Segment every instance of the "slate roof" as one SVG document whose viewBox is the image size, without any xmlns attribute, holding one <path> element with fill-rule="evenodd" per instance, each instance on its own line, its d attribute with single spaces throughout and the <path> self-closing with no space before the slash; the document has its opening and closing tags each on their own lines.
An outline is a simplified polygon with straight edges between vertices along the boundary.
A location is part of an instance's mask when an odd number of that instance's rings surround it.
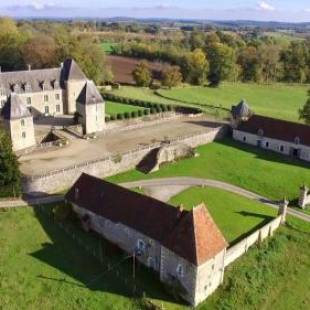
<svg viewBox="0 0 310 310">
<path fill-rule="evenodd" d="M 4 90 L 5 95 L 8 96 L 13 91 L 17 93 L 38 92 L 44 89 L 49 90 L 57 89 L 64 86 L 64 81 L 71 80 L 86 80 L 85 76 L 75 61 L 71 59 L 68 59 L 64 62 L 63 67 L 47 69 L 32 70 L 28 70 L 9 72 L 0 72 L 0 89 Z"/>
<path fill-rule="evenodd" d="M 90 81 L 88 80 L 82 90 L 77 99 L 77 102 L 87 105 L 92 104 L 102 103 L 103 101 L 103 99 L 93 81 Z"/>
<path fill-rule="evenodd" d="M 263 136 L 284 141 L 292 143 L 295 143 L 295 139 L 299 137 L 299 144 L 310 146 L 310 126 L 298 123 L 277 119 L 259 115 L 254 115 L 248 120 L 240 123 L 236 130 L 238 130 L 254 134 L 258 134 L 259 129 L 262 132 Z"/>
<path fill-rule="evenodd" d="M 30 117 L 32 116 L 26 105 L 25 105 L 17 94 L 13 93 L 12 93 L 9 98 L 2 110 L 1 113 L 4 119 L 10 120 L 15 119 L 20 119 L 26 117 Z"/>
<path fill-rule="evenodd" d="M 241 118 L 250 116 L 252 113 L 252 112 L 249 106 L 245 100 L 243 98 L 238 105 L 232 107 L 232 114 L 234 118 Z"/>
<path fill-rule="evenodd" d="M 66 200 L 114 222 L 118 222 L 130 227 L 159 242 L 169 249 L 193 264 L 198 265 L 203 263 L 225 248 L 227 244 L 208 213 L 205 208 L 201 206 L 190 211 L 184 211 L 150 197 L 134 192 L 122 187 L 83 173 L 65 196 Z M 74 195 L 77 188 L 78 196 Z"/>
</svg>

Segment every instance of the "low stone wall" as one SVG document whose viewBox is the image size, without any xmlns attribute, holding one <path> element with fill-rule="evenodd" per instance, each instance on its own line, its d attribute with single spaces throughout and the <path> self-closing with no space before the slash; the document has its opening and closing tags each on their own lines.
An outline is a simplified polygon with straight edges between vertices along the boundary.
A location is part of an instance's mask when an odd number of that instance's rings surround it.
<svg viewBox="0 0 310 310">
<path fill-rule="evenodd" d="M 43 175 L 33 176 L 23 176 L 23 191 L 26 193 L 53 193 L 58 192 L 70 187 L 78 178 L 83 172 L 99 177 L 106 177 L 135 168 L 140 161 L 153 149 L 161 146 L 160 142 L 155 144 L 129 151 L 125 153 L 112 155 L 63 169 L 49 172 Z M 190 136 L 178 137 L 170 143 L 176 143 L 181 142 L 193 148 L 205 144 L 209 143 L 217 139 L 223 138 L 227 133 L 229 129 L 228 126 L 221 126 L 210 131 Z"/>
<path fill-rule="evenodd" d="M 262 241 L 273 234 L 274 231 L 280 226 L 281 222 L 282 216 L 280 215 L 267 224 L 239 242 L 235 245 L 227 249 L 224 260 L 224 265 L 225 267 L 232 263 L 234 261 L 245 253 L 246 253 L 249 248 L 256 243 Z"/>
</svg>

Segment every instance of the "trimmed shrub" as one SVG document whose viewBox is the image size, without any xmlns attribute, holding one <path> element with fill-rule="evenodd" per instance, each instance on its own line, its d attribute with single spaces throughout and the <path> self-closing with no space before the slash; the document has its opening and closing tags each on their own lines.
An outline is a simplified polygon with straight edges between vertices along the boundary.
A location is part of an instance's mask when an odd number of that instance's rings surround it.
<svg viewBox="0 0 310 310">
<path fill-rule="evenodd" d="M 115 115 L 111 115 L 110 117 L 110 121 L 115 121 L 116 119 Z"/>
<path fill-rule="evenodd" d="M 145 109 L 143 112 L 143 114 L 147 116 L 148 115 L 150 114 L 150 110 L 149 109 Z"/>
<path fill-rule="evenodd" d="M 138 117 L 141 117 L 143 114 L 143 110 L 138 110 L 137 114 L 138 112 Z"/>
<path fill-rule="evenodd" d="M 136 118 L 138 115 L 137 111 L 132 111 L 131 113 L 131 117 L 134 118 Z"/>
<path fill-rule="evenodd" d="M 118 113 L 117 116 L 117 120 L 122 120 L 124 117 L 125 116 L 121 113 Z"/>
<path fill-rule="evenodd" d="M 112 119 L 108 116 L 105 117 L 105 122 L 108 122 Z"/>
<path fill-rule="evenodd" d="M 129 112 L 125 112 L 124 115 L 124 116 L 125 119 L 129 119 L 130 117 L 130 113 Z"/>
<path fill-rule="evenodd" d="M 156 113 L 156 109 L 155 108 L 151 108 L 150 110 L 150 114 L 155 114 Z"/>
</svg>

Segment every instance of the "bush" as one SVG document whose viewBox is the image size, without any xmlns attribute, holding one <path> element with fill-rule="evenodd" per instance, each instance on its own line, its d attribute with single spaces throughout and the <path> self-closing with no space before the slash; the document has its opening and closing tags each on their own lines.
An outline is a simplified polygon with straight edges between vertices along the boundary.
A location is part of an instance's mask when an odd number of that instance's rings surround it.
<svg viewBox="0 0 310 310">
<path fill-rule="evenodd" d="M 130 117 L 130 113 L 129 112 L 125 112 L 124 115 L 124 116 L 125 119 L 129 119 Z"/>
<path fill-rule="evenodd" d="M 141 117 L 143 115 L 143 111 L 142 110 L 138 110 L 137 114 L 138 112 L 138 117 Z"/>
<path fill-rule="evenodd" d="M 110 121 L 115 121 L 116 119 L 115 115 L 111 115 L 110 117 Z"/>
<path fill-rule="evenodd" d="M 151 108 L 150 110 L 150 114 L 155 114 L 156 113 L 156 109 L 155 108 Z"/>
<path fill-rule="evenodd" d="M 168 105 L 167 108 L 168 111 L 172 111 L 173 110 L 171 105 Z"/>
<path fill-rule="evenodd" d="M 134 118 L 136 118 L 138 115 L 137 111 L 132 111 L 131 113 L 131 117 Z"/>
<path fill-rule="evenodd" d="M 124 116 L 122 113 L 118 113 L 117 116 L 117 120 L 123 120 Z"/>
<path fill-rule="evenodd" d="M 112 119 L 108 116 L 105 117 L 105 122 L 108 122 Z"/>
<path fill-rule="evenodd" d="M 149 109 L 145 109 L 143 112 L 144 115 L 146 116 L 150 114 L 150 110 Z"/>
</svg>

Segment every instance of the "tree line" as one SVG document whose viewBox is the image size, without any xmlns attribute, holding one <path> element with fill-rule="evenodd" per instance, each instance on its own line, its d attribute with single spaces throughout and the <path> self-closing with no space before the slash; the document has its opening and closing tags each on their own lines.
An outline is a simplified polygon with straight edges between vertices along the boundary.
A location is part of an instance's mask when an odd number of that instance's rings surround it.
<svg viewBox="0 0 310 310">
<path fill-rule="evenodd" d="M 50 24 L 40 24 L 36 27 L 32 27 L 32 25 L 27 23 L 17 23 L 13 20 L 9 18 L 0 18 L 0 64 L 2 71 L 23 70 L 30 64 L 33 69 L 57 67 L 66 57 L 74 58 L 78 63 L 81 68 L 89 78 L 94 80 L 97 84 L 101 84 L 112 79 L 112 74 L 106 62 L 105 55 L 103 51 L 97 43 L 91 38 L 82 37 L 71 32 L 66 25 L 49 23 Z"/>
<path fill-rule="evenodd" d="M 306 40 L 294 39 L 286 44 L 280 43 L 275 39 L 268 37 L 263 37 L 248 33 L 243 35 L 235 33 L 230 34 L 219 31 L 213 32 L 194 31 L 186 34 L 182 40 L 171 41 L 166 41 L 154 40 L 145 42 L 137 41 L 127 42 L 118 46 L 114 49 L 114 54 L 145 59 L 152 61 L 160 61 L 179 66 L 184 81 L 193 84 L 201 85 L 207 83 L 215 86 L 224 80 L 235 81 L 265 83 L 279 82 L 300 83 L 310 83 L 310 40 Z"/>
</svg>

